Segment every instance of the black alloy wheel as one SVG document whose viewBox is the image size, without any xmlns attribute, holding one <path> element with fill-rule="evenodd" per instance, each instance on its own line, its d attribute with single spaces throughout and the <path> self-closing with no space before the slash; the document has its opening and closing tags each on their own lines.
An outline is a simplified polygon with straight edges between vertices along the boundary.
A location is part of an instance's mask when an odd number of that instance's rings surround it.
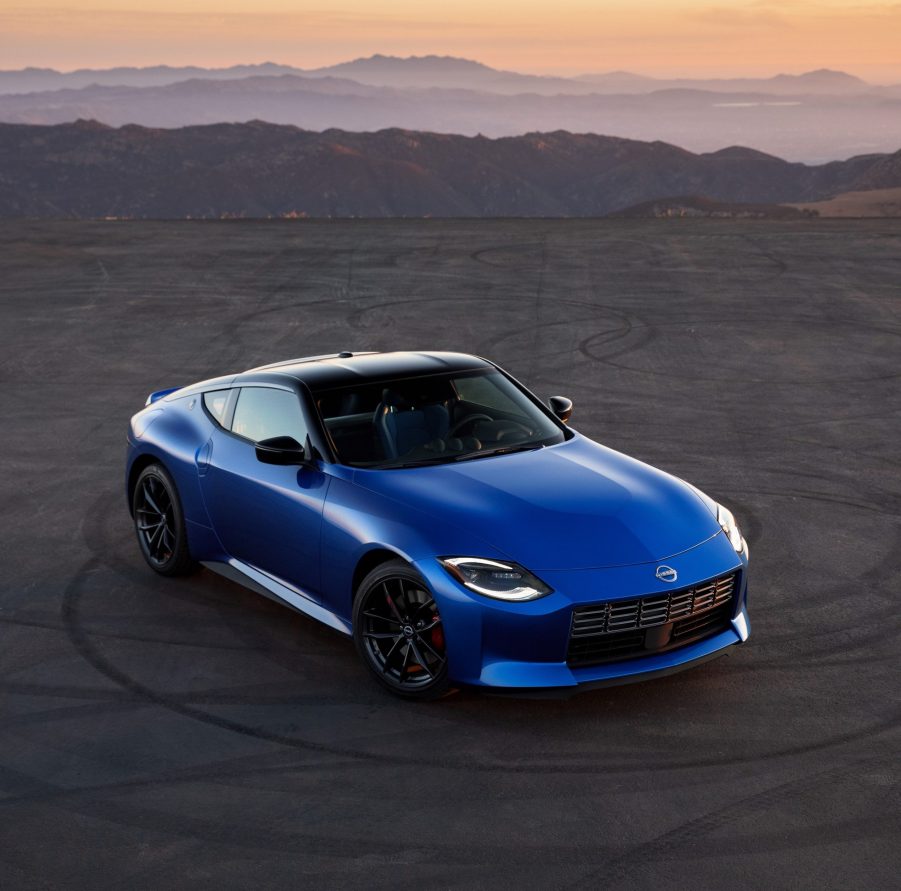
<svg viewBox="0 0 901 891">
<path fill-rule="evenodd" d="M 151 464 L 142 471 L 135 485 L 132 504 L 135 529 L 142 553 L 149 566 L 162 575 L 179 575 L 190 571 L 195 565 L 189 554 L 183 514 L 175 485 L 167 471 L 160 464 Z"/>
<path fill-rule="evenodd" d="M 449 687 L 444 631 L 438 607 L 425 582 L 408 564 L 400 560 L 393 560 L 378 567 L 366 576 L 358 589 L 354 610 L 354 637 L 358 652 L 379 682 L 396 694 L 410 699 L 435 699 L 445 694 Z"/>
</svg>

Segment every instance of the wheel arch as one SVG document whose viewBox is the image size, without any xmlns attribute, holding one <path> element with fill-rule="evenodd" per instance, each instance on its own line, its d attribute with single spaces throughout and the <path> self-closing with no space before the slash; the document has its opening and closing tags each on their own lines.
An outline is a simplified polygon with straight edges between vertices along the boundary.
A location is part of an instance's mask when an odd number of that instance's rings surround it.
<svg viewBox="0 0 901 891">
<path fill-rule="evenodd" d="M 381 545 L 370 549 L 362 555 L 355 566 L 351 582 L 350 603 L 352 608 L 360 584 L 365 577 L 380 565 L 397 559 L 411 565 L 409 560 L 403 554 Z"/>
<path fill-rule="evenodd" d="M 133 515 L 133 507 L 134 493 L 138 478 L 143 471 L 149 466 L 153 464 L 158 464 L 172 476 L 165 464 L 157 455 L 150 453 L 144 453 L 135 458 L 129 471 L 127 486 L 127 500 L 129 512 Z"/>
</svg>

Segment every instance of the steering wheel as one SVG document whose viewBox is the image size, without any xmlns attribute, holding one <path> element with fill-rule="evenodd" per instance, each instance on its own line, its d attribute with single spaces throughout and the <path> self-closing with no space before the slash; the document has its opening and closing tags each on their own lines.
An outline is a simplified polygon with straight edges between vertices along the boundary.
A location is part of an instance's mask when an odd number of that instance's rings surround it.
<svg viewBox="0 0 901 891">
<path fill-rule="evenodd" d="M 474 413 L 466 416 L 456 423 L 448 432 L 448 438 L 452 438 L 456 436 L 460 430 L 466 426 L 479 420 L 486 420 L 492 423 L 495 419 L 483 413 Z"/>
<path fill-rule="evenodd" d="M 533 430 L 520 422 L 512 420 L 504 420 L 497 423 L 505 426 L 498 432 L 497 437 L 498 441 L 505 440 L 509 434 L 515 435 L 515 430 L 510 428 L 518 428 L 524 433 L 525 437 L 529 437 L 533 434 Z"/>
</svg>

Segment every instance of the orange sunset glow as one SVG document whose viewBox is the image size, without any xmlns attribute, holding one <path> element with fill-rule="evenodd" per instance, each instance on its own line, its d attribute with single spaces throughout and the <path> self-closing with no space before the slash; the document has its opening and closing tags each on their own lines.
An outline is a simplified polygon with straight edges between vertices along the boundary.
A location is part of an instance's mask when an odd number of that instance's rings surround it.
<svg viewBox="0 0 901 891">
<path fill-rule="evenodd" d="M 311 68 L 377 52 L 400 55 L 436 53 L 474 58 L 493 66 L 540 73 L 571 73 L 620 69 L 665 76 L 764 75 L 826 67 L 842 69 L 875 82 L 901 81 L 901 4 L 831 0 L 777 2 L 737 0 L 654 0 L 650 3 L 512 0 L 485 2 L 424 3 L 407 0 L 344 0 L 340 3 L 230 0 L 119 0 L 49 0 L 47 5 L 4 0 L 0 3 L 0 67 L 46 66 L 61 69 L 159 64 L 219 66 L 269 60 Z"/>
</svg>

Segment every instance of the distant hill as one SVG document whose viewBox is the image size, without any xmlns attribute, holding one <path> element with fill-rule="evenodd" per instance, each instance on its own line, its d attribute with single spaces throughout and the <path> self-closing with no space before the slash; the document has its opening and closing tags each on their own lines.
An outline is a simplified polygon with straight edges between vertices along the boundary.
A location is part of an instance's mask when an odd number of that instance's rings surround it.
<svg viewBox="0 0 901 891">
<path fill-rule="evenodd" d="M 857 94 L 873 90 L 874 86 L 855 76 L 839 71 L 821 69 L 796 75 L 782 74 L 767 78 L 671 79 L 660 79 L 641 77 L 624 72 L 582 75 L 576 79 L 600 87 L 608 87 L 630 92 L 649 92 L 661 89 L 689 89 L 713 92 L 740 93 L 751 92 L 772 95 L 838 95 Z"/>
<path fill-rule="evenodd" d="M 368 85 L 418 89 L 436 87 L 454 89 L 475 89 L 498 93 L 583 94 L 597 91 L 594 85 L 581 79 L 534 75 L 496 69 L 475 61 L 455 57 L 429 56 L 394 57 L 378 54 L 330 66 L 308 69 L 273 63 L 238 65 L 222 68 L 206 68 L 195 66 L 120 67 L 108 69 L 80 69 L 66 73 L 48 68 L 28 68 L 16 71 L 0 71 L 0 95 L 66 89 L 78 89 L 88 86 L 164 86 L 193 79 L 216 80 L 231 80 L 255 76 L 272 76 L 286 74 L 308 77 L 340 77 Z"/>
<path fill-rule="evenodd" d="M 789 205 L 753 203 L 730 203 L 712 200 L 704 196 L 693 195 L 663 198 L 639 204 L 614 213 L 609 216 L 634 219 L 649 218 L 695 218 L 700 217 L 742 219 L 772 219 L 781 220 L 800 219 L 819 215 L 815 209 L 819 204 L 793 206 Z"/>
<path fill-rule="evenodd" d="M 162 130 L 131 125 L 116 129 L 90 121 L 54 126 L 0 125 L 0 217 L 127 217 L 144 218 L 310 216 L 316 217 L 467 216 L 599 216 L 672 195 L 702 195 L 715 202 L 734 204 L 775 204 L 814 201 L 857 188 L 874 169 L 891 170 L 900 157 L 864 156 L 820 166 L 792 163 L 738 147 L 707 154 L 695 154 L 670 144 L 558 132 L 497 139 L 446 135 L 391 129 L 373 133 L 315 132 L 258 122 Z"/>
<path fill-rule="evenodd" d="M 18 70 L 0 70 L 0 94 L 21 94 L 33 92 L 83 88 L 89 86 L 161 86 L 196 78 L 212 80 L 237 79 L 254 76 L 287 74 L 304 72 L 291 66 L 268 63 L 253 65 L 237 65 L 219 69 L 194 66 L 117 67 L 106 69 L 80 69 L 64 72 L 49 68 L 30 67 Z"/>
<path fill-rule="evenodd" d="M 307 69 L 270 62 L 217 68 L 182 66 L 119 67 L 108 69 L 83 69 L 67 72 L 46 68 L 0 71 L 0 94 L 81 88 L 87 86 L 161 86 L 191 79 L 227 80 L 253 76 L 288 74 L 312 77 L 334 76 L 353 80 L 363 84 L 401 88 L 429 88 L 468 89 L 505 94 L 531 92 L 543 95 L 599 93 L 646 93 L 664 89 L 689 89 L 718 92 L 753 92 L 771 95 L 792 94 L 822 94 L 839 95 L 880 89 L 846 73 L 825 69 L 797 75 L 781 74 L 768 78 L 716 79 L 666 79 L 619 71 L 568 77 L 535 75 L 497 69 L 473 60 L 437 55 L 400 57 L 378 54 L 329 66 Z"/>
<path fill-rule="evenodd" d="M 894 151 L 901 143 L 901 98 L 884 93 L 778 96 L 761 93 L 669 89 L 633 95 L 544 95 L 535 90 L 507 95 L 496 91 L 497 78 L 510 82 L 508 75 L 475 63 L 441 59 L 399 60 L 376 58 L 301 75 L 295 73 L 237 76 L 237 69 L 223 70 L 218 78 L 199 77 L 161 85 L 129 86 L 95 86 L 0 96 L 0 122 L 52 124 L 92 118 L 113 126 L 134 123 L 150 127 L 174 127 L 223 122 L 245 122 L 256 119 L 318 131 L 333 128 L 356 131 L 396 128 L 497 137 L 539 131 L 597 132 L 645 141 L 664 140 L 698 152 L 712 151 L 725 144 L 751 145 L 772 155 L 812 163 L 864 153 Z M 349 76 L 379 79 L 418 82 L 416 86 L 362 84 Z M 524 89 L 533 83 L 526 75 L 510 75 Z M 420 68 L 431 73 L 418 78 L 407 75 Z M 426 86 L 432 79 L 444 86 Z M 469 86 L 447 87 L 452 82 Z"/>
<path fill-rule="evenodd" d="M 890 188 L 876 189 L 864 191 L 853 191 L 841 193 L 832 198 L 822 201 L 796 205 L 796 209 L 823 217 L 848 218 L 901 218 L 901 186 Z M 901 162 L 901 156 L 895 160 Z"/>
<path fill-rule="evenodd" d="M 533 93 L 544 95 L 569 94 L 585 94 L 596 91 L 593 84 L 574 78 L 532 75 L 496 69 L 475 61 L 453 57 L 434 55 L 402 58 L 377 54 L 373 56 L 306 72 L 310 76 L 328 75 L 351 79 L 364 84 L 405 89 L 420 89 L 435 88 L 475 90 L 502 94 Z"/>
<path fill-rule="evenodd" d="M 876 161 L 855 183 L 857 187 L 864 190 L 887 189 L 901 185 L 901 153 L 894 153 Z"/>
</svg>

